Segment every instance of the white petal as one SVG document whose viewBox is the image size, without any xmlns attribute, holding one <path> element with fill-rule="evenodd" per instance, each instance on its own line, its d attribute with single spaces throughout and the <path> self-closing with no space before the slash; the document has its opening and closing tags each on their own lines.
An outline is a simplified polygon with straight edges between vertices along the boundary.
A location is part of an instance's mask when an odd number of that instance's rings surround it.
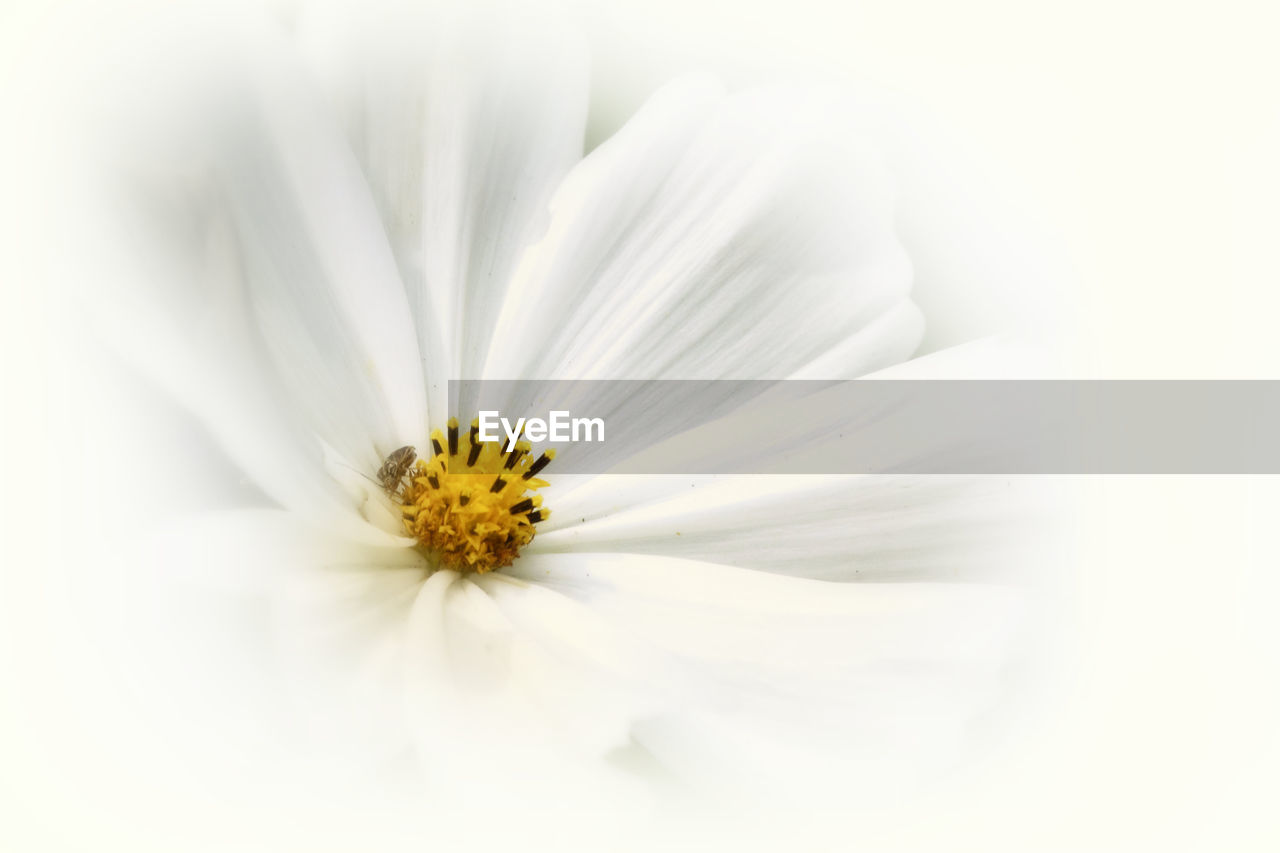
<svg viewBox="0 0 1280 853">
<path fill-rule="evenodd" d="M 304 769 L 317 751 L 305 735 L 332 734 L 344 703 L 355 700 L 360 680 L 344 681 L 343 690 L 316 704 L 315 675 L 346 663 L 353 632 L 371 639 L 395 622 L 360 622 L 366 602 L 347 585 L 337 608 L 320 607 L 321 591 L 299 583 L 300 578 L 314 578 L 324 565 L 372 564 L 369 580 L 395 578 L 416 554 L 406 549 L 360 548 L 303 523 L 299 513 L 275 510 L 246 510 L 146 519 L 150 526 L 127 511 L 120 518 L 134 525 L 105 530 L 85 550 L 86 559 L 66 562 L 68 629 L 67 639 L 89 652 L 84 663 L 121 691 L 119 710 L 147 733 L 137 744 L 146 766 L 148 748 L 175 753 L 174 772 L 196 772 L 216 791 L 228 777 L 243 781 L 244 773 L 287 770 L 282 779 Z M 333 743 L 358 753 L 370 727 L 345 728 Z M 106 725 L 103 737 L 127 736 L 127 724 L 122 733 Z M 322 619 L 290 619 L 302 613 L 322 614 Z M 96 716 L 102 709 L 91 701 L 83 706 Z M 292 654 L 300 645 L 312 655 Z M 113 706 L 110 690 L 103 705 Z"/>
<path fill-rule="evenodd" d="M 478 374 L 518 255 L 545 232 L 548 200 L 563 176 L 581 156 L 587 103 L 587 63 L 584 43 L 555 16 L 509 8 L 500 18 L 466 13 L 400 14 L 367 32 L 369 16 L 303 22 L 309 52 L 342 115 L 345 131 L 373 190 L 409 295 L 431 385 L 432 416 L 437 425 L 443 421 L 445 381 Z"/>
<path fill-rule="evenodd" d="M 100 336 L 133 367 L 157 383 L 198 419 L 233 463 L 273 500 L 313 521 L 352 538 L 387 543 L 387 533 L 372 526 L 358 514 L 359 502 L 326 471 L 326 447 L 303 414 L 284 402 L 285 392 L 258 354 L 250 324 L 246 321 L 239 278 L 229 268 L 235 256 L 225 243 L 224 222 L 215 222 L 201 239 L 204 244 L 191 253 L 169 246 L 156 261 L 154 242 L 119 241 L 127 258 L 120 267 L 103 266 L 131 283 L 128 288 L 103 290 L 92 299 Z M 139 459 L 131 476 L 154 479 L 159 488 L 173 488 L 173 471 L 156 470 L 146 458 Z M 148 286 L 173 281 L 208 289 L 208 299 L 195 300 Z"/>
<path fill-rule="evenodd" d="M 382 457 L 400 445 L 419 441 L 425 431 L 425 395 L 416 340 L 409 322 L 405 296 L 366 189 L 350 156 L 320 123 L 303 122 L 279 131 L 281 139 L 268 150 L 247 153 L 247 161 L 229 167 L 228 182 L 243 252 L 246 294 L 262 341 L 288 394 L 317 432 L 351 461 L 376 468 Z"/>
<path fill-rule="evenodd" d="M 289 574 L 314 565 L 324 552 L 342 546 L 305 524 L 299 514 L 273 509 L 243 509 L 202 513 L 170 519 L 156 529 L 134 531 L 129 543 L 139 548 L 139 553 L 132 553 L 120 562 L 135 562 L 156 577 L 163 576 L 166 583 L 181 583 L 242 594 L 266 595 Z"/>
<path fill-rule="evenodd" d="M 420 361 L 403 288 L 369 188 L 359 166 L 318 99 L 290 69 L 267 65 L 236 94 L 242 99 L 232 114 L 211 122 L 209 156 L 217 176 L 216 189 L 226 197 L 242 253 L 246 294 L 261 336 L 286 389 L 326 440 L 355 463 L 372 464 L 398 445 L 421 439 L 426 414 Z"/>
<path fill-rule="evenodd" d="M 282 578 L 271 600 L 275 648 L 303 730 L 330 756 L 364 765 L 408 755 L 410 748 L 402 713 L 404 660 L 415 651 L 407 645 L 407 625 L 429 571 L 412 550 L 370 549 L 363 554 L 333 554 Z"/>
<path fill-rule="evenodd" d="M 549 738 L 562 748 L 597 756 L 625 741 L 631 703 L 621 700 L 625 692 L 617 683 L 621 673 L 632 679 L 640 674 L 636 662 L 623 643 L 595 613 L 562 596 L 500 574 L 460 577 L 455 572 L 441 571 L 432 575 L 417 597 L 410 620 L 409 653 L 406 660 L 411 722 L 452 727 L 465 722 L 479 737 L 510 749 L 510 739 L 520 739 L 528 749 L 543 746 Z M 445 748 L 428 733 L 423 747 L 438 750 Z"/>
<path fill-rule="evenodd" d="M 594 551 L 679 556 L 793 575 L 837 580 L 900 579 L 973 580 L 1026 573 L 1029 550 L 1044 533 L 1053 494 L 1041 482 L 1009 477 L 800 475 L 782 473 L 734 476 L 605 475 L 553 483 L 544 496 L 553 513 L 529 548 L 531 553 Z M 875 424 L 865 413 L 824 406 L 822 392 L 778 406 L 769 393 L 726 416 L 655 445 L 640 456 L 661 460 L 665 470 L 679 470 L 683 460 L 693 471 L 718 466 L 729 472 L 741 458 L 787 470 L 820 471 L 822 459 L 835 459 L 850 435 Z M 901 379 L 974 378 L 995 376 L 1023 367 L 1034 351 L 992 340 L 936 353 L 865 377 Z M 647 470 L 639 456 L 624 463 L 637 471 Z"/>
<path fill-rule="evenodd" d="M 865 790 L 948 764 L 971 748 L 969 725 L 999 702 L 1020 608 L 1016 597 L 1004 590 L 972 585 L 920 584 L 834 584 L 785 578 L 684 560 L 616 555 L 568 554 L 521 559 L 514 573 L 583 603 L 620 633 L 644 641 L 665 664 L 664 681 L 651 688 L 668 706 L 633 726 L 633 737 L 666 765 L 683 773 L 728 783 L 749 767 L 764 774 L 750 784 L 791 786 L 796 796 L 808 796 L 827 783 Z M 768 778 L 799 766 L 819 775 L 811 778 Z"/>
<path fill-rule="evenodd" d="M 106 334 L 189 404 L 254 479 L 285 504 L 297 507 L 325 489 L 322 445 L 333 448 L 350 464 L 372 472 L 389 449 L 422 437 L 425 400 L 416 341 L 395 264 L 357 164 L 300 80 L 285 65 L 281 45 L 259 34 L 214 32 L 201 39 L 190 57 L 157 56 L 145 79 L 128 78 L 130 97 L 115 93 L 121 105 L 111 140 L 126 142 L 110 152 L 108 185 L 121 191 L 106 200 L 104 219 L 118 257 L 100 259 L 119 277 L 99 276 L 87 295 Z M 179 55 L 188 43 L 178 36 L 168 49 Z M 109 266 L 122 256 L 126 267 Z"/>
<path fill-rule="evenodd" d="M 500 574 L 462 577 L 451 571 L 439 571 L 421 588 L 410 615 L 404 657 L 404 723 L 417 748 L 434 800 L 450 803 L 449 812 L 466 811 L 477 797 L 499 797 L 512 803 L 506 812 L 514 821 L 554 813 L 566 814 L 566 801 L 573 804 L 571 812 L 604 808 L 616 815 L 622 802 L 638 808 L 646 801 L 634 778 L 609 765 L 606 760 L 629 743 L 632 720 L 657 706 L 646 698 L 646 686 L 662 679 L 636 650 L 635 643 L 583 605 L 561 595 Z"/>
<path fill-rule="evenodd" d="M 546 499 L 553 512 L 526 553 L 545 555 L 590 551 L 682 557 L 795 576 L 833 580 L 1007 580 L 1028 569 L 1022 559 L 1037 531 L 1034 512 L 1040 495 L 1034 485 L 1009 478 L 920 476 L 815 476 L 649 477 L 641 475 L 603 475 L 560 499 Z"/>
<path fill-rule="evenodd" d="M 925 319 L 919 308 L 912 302 L 903 300 L 899 302 L 870 322 L 857 333 L 837 343 L 792 374 L 788 379 L 807 380 L 838 378 L 854 378 L 867 366 L 889 366 L 901 363 L 915 347 L 907 348 L 907 342 L 919 341 L 925 327 Z"/>
<path fill-rule="evenodd" d="M 506 305 L 484 375 L 495 378 L 783 378 L 812 365 L 834 376 L 856 376 L 908 357 L 919 336 L 917 323 L 900 324 L 875 345 L 848 345 L 852 337 L 883 334 L 882 315 L 900 311 L 910 283 L 910 264 L 893 236 L 888 181 L 875 156 L 844 123 L 832 99 L 772 89 L 726 97 L 712 84 L 696 79 L 676 83 L 659 92 L 618 134 L 590 154 L 565 180 L 552 202 L 552 222 L 547 237 L 524 258 Z M 817 361 L 838 347 L 846 347 L 842 362 Z"/>
</svg>

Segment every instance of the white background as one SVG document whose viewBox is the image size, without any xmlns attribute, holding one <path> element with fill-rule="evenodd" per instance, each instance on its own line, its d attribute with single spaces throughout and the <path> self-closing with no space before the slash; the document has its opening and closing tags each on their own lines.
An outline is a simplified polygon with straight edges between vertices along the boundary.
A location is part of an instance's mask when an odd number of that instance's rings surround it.
<svg viewBox="0 0 1280 853">
<path fill-rule="evenodd" d="M 1011 252 L 1029 239 L 1047 254 L 1049 275 L 958 252 L 955 262 L 972 289 L 962 294 L 922 291 L 924 308 L 953 317 L 932 332 L 931 347 L 1014 320 L 1023 308 L 1051 305 L 1068 331 L 1067 366 L 1072 375 L 1114 378 L 1279 378 L 1280 348 L 1274 335 L 1280 280 L 1280 63 L 1273 44 L 1278 21 L 1265 3 L 780 2 L 653 1 L 581 4 L 597 56 L 596 81 L 601 133 L 674 72 L 712 67 L 737 82 L 815 75 L 837 80 L 863 97 L 888 100 L 932 127 L 949 176 L 980 209 L 982 228 L 1009 227 Z M 1280 845 L 1274 809 L 1280 753 L 1279 551 L 1270 532 L 1280 514 L 1280 486 L 1274 478 L 1101 478 L 1084 483 L 1074 528 L 1077 547 L 1066 603 L 1073 640 L 1067 671 L 1030 721 L 960 785 L 944 786 L 898 808 L 852 812 L 821 825 L 788 828 L 799 847 L 857 841 L 892 850 L 1270 850 Z M 36 267 L 16 249 L 26 242 L 24 209 L 6 208 L 3 324 L 4 578 L 5 648 L 0 713 L 5 745 L 0 801 L 46 812 L 11 826 L 76 822 L 54 795 L 75 773 L 49 765 L 30 745 L 17 700 L 41 674 L 48 641 L 28 601 L 50 535 L 74 535 L 74 523 L 48 519 L 43 498 L 57 497 L 70 518 L 84 496 L 41 475 L 54 453 L 42 405 L 49 327 Z M 35 29 L 61 26 L 59 3 L 7 7 L 0 29 L 0 85 L 40 90 L 27 53 Z M 25 114 L 5 107 L 3 136 L 22 142 Z M 13 153 L 2 166 L 6 186 L 23 186 L 24 164 Z M 1050 281 L 1066 281 L 1066 300 L 1036 293 Z M 15 849 L 33 849 L 38 839 L 25 835 Z"/>
</svg>

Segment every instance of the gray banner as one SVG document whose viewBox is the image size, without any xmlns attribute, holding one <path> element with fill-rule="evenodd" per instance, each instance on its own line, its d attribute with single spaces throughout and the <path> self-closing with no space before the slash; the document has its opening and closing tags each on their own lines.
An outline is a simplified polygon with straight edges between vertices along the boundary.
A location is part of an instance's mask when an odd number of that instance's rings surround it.
<svg viewBox="0 0 1280 853">
<path fill-rule="evenodd" d="M 465 428 L 482 411 L 495 439 L 505 442 L 521 417 L 537 449 L 556 448 L 555 473 L 708 474 L 790 473 L 795 474 L 1280 474 L 1280 381 L 902 381 L 880 380 L 826 381 L 462 381 L 449 384 L 455 415 Z M 532 418 L 547 423 L 545 438 Z"/>
</svg>

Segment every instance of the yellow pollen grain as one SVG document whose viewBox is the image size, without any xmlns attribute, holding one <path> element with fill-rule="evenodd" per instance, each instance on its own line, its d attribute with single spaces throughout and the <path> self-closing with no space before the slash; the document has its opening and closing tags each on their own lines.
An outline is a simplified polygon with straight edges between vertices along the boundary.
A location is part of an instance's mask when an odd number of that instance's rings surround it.
<svg viewBox="0 0 1280 853">
<path fill-rule="evenodd" d="M 483 573 L 511 565 L 521 548 L 534 539 L 537 524 L 551 515 L 535 492 L 549 484 L 535 476 L 555 458 L 554 448 L 534 457 L 530 442 L 520 439 L 511 453 L 506 453 L 503 442 L 481 442 L 478 437 L 478 422 L 473 422 L 471 430 L 460 435 L 456 419 L 449 420 L 447 433 L 432 432 L 432 458 L 418 460 L 406 475 L 404 489 L 398 493 L 405 528 L 442 566 L 461 571 Z"/>
</svg>

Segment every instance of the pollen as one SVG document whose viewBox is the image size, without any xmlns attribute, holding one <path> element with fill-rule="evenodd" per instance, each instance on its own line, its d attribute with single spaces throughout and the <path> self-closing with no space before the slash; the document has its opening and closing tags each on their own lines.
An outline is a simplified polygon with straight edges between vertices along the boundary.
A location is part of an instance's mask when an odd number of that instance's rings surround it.
<svg viewBox="0 0 1280 853">
<path fill-rule="evenodd" d="M 406 531 L 420 542 L 420 548 L 439 565 L 460 571 L 484 573 L 511 565 L 521 549 L 534 539 L 537 524 L 551 515 L 536 492 L 549 484 L 538 477 L 556 455 L 552 448 L 535 457 L 530 442 L 520 439 L 508 453 L 501 441 L 481 442 L 477 419 L 466 436 L 460 436 L 457 419 L 449 419 L 447 434 L 437 430 L 431 434 L 431 458 L 417 460 L 391 494 L 400 502 Z"/>
</svg>

